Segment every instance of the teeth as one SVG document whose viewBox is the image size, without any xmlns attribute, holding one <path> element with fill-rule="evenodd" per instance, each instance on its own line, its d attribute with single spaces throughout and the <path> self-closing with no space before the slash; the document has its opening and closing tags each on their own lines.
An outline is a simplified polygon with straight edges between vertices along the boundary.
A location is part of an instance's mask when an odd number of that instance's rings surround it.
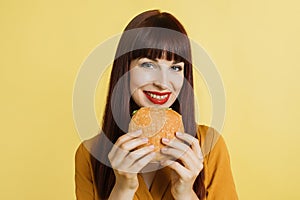
<svg viewBox="0 0 300 200">
<path fill-rule="evenodd" d="M 160 95 L 162 96 L 154 94 L 148 92 L 149 95 L 153 98 L 161 100 L 161 99 L 165 99 L 168 95 Z"/>
</svg>

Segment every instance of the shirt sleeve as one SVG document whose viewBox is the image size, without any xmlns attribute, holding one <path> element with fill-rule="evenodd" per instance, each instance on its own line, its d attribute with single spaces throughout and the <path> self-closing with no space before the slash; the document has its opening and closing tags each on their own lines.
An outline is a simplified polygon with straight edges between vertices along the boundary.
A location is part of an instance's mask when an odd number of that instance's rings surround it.
<svg viewBox="0 0 300 200">
<path fill-rule="evenodd" d="M 95 200 L 95 198 L 93 186 L 93 181 L 91 171 L 91 163 L 89 162 L 88 155 L 89 155 L 87 149 L 85 148 L 83 143 L 81 143 L 76 152 L 75 157 L 75 181 L 76 199 L 79 200 Z"/>
<path fill-rule="evenodd" d="M 204 164 L 205 172 L 205 176 L 206 196 L 206 200 L 237 200 L 238 198 L 232 174 L 230 163 L 230 159 L 228 151 L 226 145 L 222 136 L 214 130 L 212 134 L 215 134 L 214 138 L 218 138 L 215 143 L 211 148 L 211 151 L 207 155 L 206 160 Z"/>
</svg>

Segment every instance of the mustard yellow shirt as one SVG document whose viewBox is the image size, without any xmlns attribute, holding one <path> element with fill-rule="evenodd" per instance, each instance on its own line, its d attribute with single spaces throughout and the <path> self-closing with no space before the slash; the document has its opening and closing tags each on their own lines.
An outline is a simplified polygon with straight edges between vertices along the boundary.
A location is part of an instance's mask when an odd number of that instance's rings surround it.
<svg viewBox="0 0 300 200">
<path fill-rule="evenodd" d="M 230 164 L 230 160 L 227 148 L 223 138 L 215 129 L 200 124 L 198 127 L 197 133 L 202 152 L 204 156 L 204 176 L 205 178 L 204 183 L 206 190 L 206 195 L 205 200 L 236 200 L 238 199 L 232 174 Z M 75 174 L 76 196 L 78 200 L 100 200 L 97 194 L 97 190 L 94 184 L 94 177 L 92 170 L 89 150 L 85 148 L 84 143 L 81 143 L 76 152 L 75 159 Z M 139 186 L 134 196 L 134 200 L 172 200 L 170 179 L 169 177 L 170 169 L 166 167 L 157 171 L 150 189 L 147 187 L 142 176 L 138 173 Z"/>
</svg>

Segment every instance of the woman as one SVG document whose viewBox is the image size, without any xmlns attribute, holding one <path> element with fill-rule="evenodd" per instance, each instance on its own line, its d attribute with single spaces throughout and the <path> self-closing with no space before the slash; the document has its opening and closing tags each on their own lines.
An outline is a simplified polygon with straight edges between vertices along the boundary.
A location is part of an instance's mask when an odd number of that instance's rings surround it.
<svg viewBox="0 0 300 200">
<path fill-rule="evenodd" d="M 136 199 L 222 199 L 237 199 L 235 188 L 230 167 L 229 157 L 226 146 L 222 138 L 214 129 L 201 125 L 197 126 L 195 120 L 194 107 L 193 76 L 191 60 L 191 47 L 186 31 L 177 19 L 169 13 L 162 13 L 156 9 L 139 14 L 128 24 L 119 42 L 111 74 L 106 106 L 104 114 L 101 134 L 81 144 L 76 152 L 75 167 L 76 195 L 78 199 Z M 136 149 L 140 146 L 147 143 L 147 138 L 139 137 L 142 132 L 127 133 L 131 113 L 141 107 L 154 107 L 171 108 L 181 114 L 186 133 L 176 133 L 176 140 L 171 142 L 165 139 L 161 140 L 165 147 L 161 153 L 174 157 L 181 155 L 176 161 L 164 160 L 159 163 L 162 168 L 154 171 L 141 173 L 143 169 L 147 168 L 154 156 L 152 145 Z M 115 145 L 110 144 L 107 139 Z"/>
</svg>

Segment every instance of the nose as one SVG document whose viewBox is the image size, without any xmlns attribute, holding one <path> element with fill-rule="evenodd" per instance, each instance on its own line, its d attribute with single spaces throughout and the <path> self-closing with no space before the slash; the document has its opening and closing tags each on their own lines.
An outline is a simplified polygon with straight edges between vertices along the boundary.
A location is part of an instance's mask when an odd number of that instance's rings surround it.
<svg viewBox="0 0 300 200">
<path fill-rule="evenodd" d="M 160 70 L 158 74 L 157 72 L 157 76 L 156 74 L 157 77 L 155 81 L 153 83 L 155 86 L 163 90 L 166 89 L 170 88 L 169 87 L 168 75 L 164 70 Z"/>
</svg>

